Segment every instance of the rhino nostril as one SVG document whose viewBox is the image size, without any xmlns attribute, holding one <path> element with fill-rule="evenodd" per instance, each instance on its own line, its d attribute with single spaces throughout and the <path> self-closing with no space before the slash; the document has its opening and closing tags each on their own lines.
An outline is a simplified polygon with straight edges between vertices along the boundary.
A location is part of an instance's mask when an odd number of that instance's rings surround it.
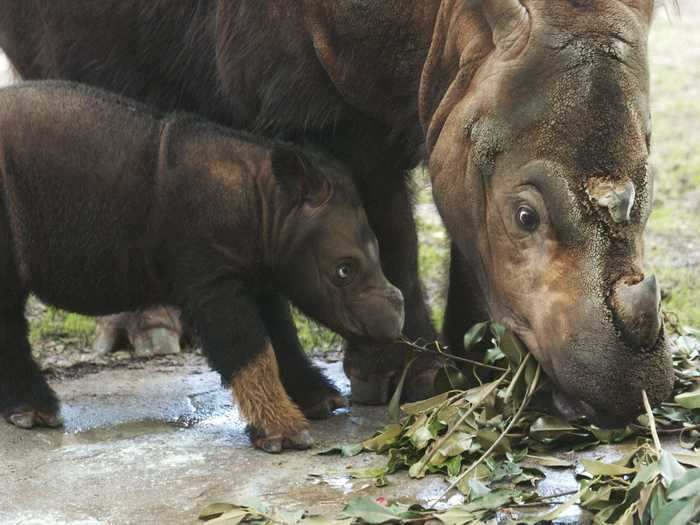
<svg viewBox="0 0 700 525">
<path fill-rule="evenodd" d="M 612 300 L 612 307 L 620 328 L 626 341 L 634 349 L 651 349 L 655 344 L 662 325 L 660 306 L 661 299 L 659 287 L 655 275 L 650 275 L 640 280 L 631 281 L 625 278 L 619 280 L 614 288 Z"/>
</svg>

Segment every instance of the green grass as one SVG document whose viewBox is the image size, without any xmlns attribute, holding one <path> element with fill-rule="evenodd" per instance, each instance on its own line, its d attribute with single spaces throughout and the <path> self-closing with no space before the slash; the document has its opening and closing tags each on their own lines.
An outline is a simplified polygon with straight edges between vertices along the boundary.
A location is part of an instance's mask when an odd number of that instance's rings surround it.
<svg viewBox="0 0 700 525">
<path fill-rule="evenodd" d="M 52 307 L 47 307 L 39 317 L 31 322 L 30 333 L 30 341 L 33 345 L 55 340 L 69 341 L 77 344 L 81 347 L 86 347 L 90 345 L 95 334 L 96 324 L 94 319 L 80 315 L 66 312 Z"/>
</svg>

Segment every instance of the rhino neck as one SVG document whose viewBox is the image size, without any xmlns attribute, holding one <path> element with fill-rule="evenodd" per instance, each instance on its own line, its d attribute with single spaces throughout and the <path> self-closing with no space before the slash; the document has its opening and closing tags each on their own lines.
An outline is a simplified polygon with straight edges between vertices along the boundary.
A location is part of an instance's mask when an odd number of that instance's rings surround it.
<svg viewBox="0 0 700 525">
<path fill-rule="evenodd" d="M 316 54 L 335 87 L 347 102 L 356 109 L 379 120 L 391 129 L 403 133 L 417 132 L 422 134 L 418 114 L 418 97 L 421 76 L 431 45 L 436 17 L 440 6 L 440 0 L 338 0 L 331 2 L 320 0 L 308 0 L 305 9 L 305 24 L 312 39 Z"/>
</svg>

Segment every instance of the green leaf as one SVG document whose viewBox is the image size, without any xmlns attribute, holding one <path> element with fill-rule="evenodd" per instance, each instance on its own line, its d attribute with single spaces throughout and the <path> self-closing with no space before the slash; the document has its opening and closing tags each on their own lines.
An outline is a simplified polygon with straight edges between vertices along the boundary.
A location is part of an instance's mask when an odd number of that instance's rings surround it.
<svg viewBox="0 0 700 525">
<path fill-rule="evenodd" d="M 522 494 L 521 491 L 500 489 L 491 492 L 483 497 L 474 500 L 469 503 L 462 506 L 465 511 L 472 512 L 482 510 L 497 510 L 504 506 L 505 504 L 511 502 L 516 497 Z"/>
<path fill-rule="evenodd" d="M 486 496 L 492 492 L 492 490 L 478 480 L 474 478 L 470 478 L 468 481 L 469 493 L 464 495 L 468 497 L 469 501 L 472 501 Z"/>
<path fill-rule="evenodd" d="M 660 455 L 659 466 L 662 475 L 667 485 L 673 481 L 680 478 L 685 474 L 686 470 L 673 456 L 670 452 L 663 450 Z"/>
<path fill-rule="evenodd" d="M 681 464 L 690 466 L 700 468 L 700 454 L 696 453 L 695 454 L 679 453 L 673 453 L 673 455 Z"/>
<path fill-rule="evenodd" d="M 462 525 L 477 524 L 478 520 L 477 515 L 472 512 L 467 511 L 459 507 L 454 507 L 442 513 L 436 514 L 434 517 L 440 521 L 445 525 Z"/>
<path fill-rule="evenodd" d="M 304 517 L 300 523 L 302 525 L 350 525 L 354 521 L 353 518 L 337 519 L 331 519 L 324 516 L 318 515 L 313 515 L 311 516 Z"/>
<path fill-rule="evenodd" d="M 578 502 L 578 494 L 563 503 L 557 505 L 556 507 L 545 513 L 533 516 L 527 515 L 520 516 L 517 520 L 518 523 L 531 524 L 537 524 L 543 522 L 552 522 L 558 518 L 570 508 Z"/>
<path fill-rule="evenodd" d="M 353 457 L 363 452 L 364 450 L 364 445 L 361 443 L 353 443 L 351 444 L 340 444 L 336 445 L 324 450 L 317 453 L 317 455 L 341 455 L 344 457 Z"/>
<path fill-rule="evenodd" d="M 676 395 L 674 399 L 676 403 L 687 409 L 700 409 L 700 389 L 691 392 L 687 392 Z"/>
<path fill-rule="evenodd" d="M 388 406 L 388 413 L 390 418 L 394 421 L 399 421 L 401 416 L 401 400 L 405 382 L 408 372 L 415 361 L 417 357 L 413 357 L 408 360 L 405 366 L 397 386 Z"/>
<path fill-rule="evenodd" d="M 697 497 L 689 501 L 680 500 L 672 501 L 663 506 L 659 509 L 658 514 L 653 521 L 654 525 L 688 525 L 694 518 L 697 512 L 699 499 Z"/>
<path fill-rule="evenodd" d="M 343 511 L 345 516 L 362 520 L 367 523 L 374 525 L 395 521 L 418 518 L 421 514 L 409 510 L 407 506 L 395 505 L 386 507 L 368 498 L 356 498 L 347 505 Z"/>
<path fill-rule="evenodd" d="M 573 463 L 567 460 L 561 459 L 554 456 L 547 456 L 531 455 L 529 454 L 524 457 L 529 460 L 542 466 L 553 468 L 568 468 L 573 466 Z"/>
<path fill-rule="evenodd" d="M 393 424 L 387 426 L 380 434 L 370 439 L 363 442 L 364 449 L 380 453 L 385 451 L 397 442 L 400 436 L 402 428 L 400 424 Z"/>
<path fill-rule="evenodd" d="M 465 335 L 464 338 L 464 351 L 468 352 L 473 349 L 475 345 L 482 341 L 488 329 L 490 323 L 488 322 L 483 322 L 473 325 Z"/>
<path fill-rule="evenodd" d="M 351 477 L 357 479 L 381 479 L 385 477 L 388 473 L 388 469 L 386 465 L 375 467 L 370 467 L 359 469 L 353 469 L 349 472 Z"/>
<path fill-rule="evenodd" d="M 688 498 L 700 494 L 700 469 L 693 469 L 688 471 L 682 476 L 672 482 L 668 488 L 667 499 L 674 500 Z"/>
<path fill-rule="evenodd" d="M 200 520 L 206 520 L 215 518 L 226 512 L 233 510 L 237 508 L 236 506 L 228 503 L 213 503 L 208 505 L 200 512 L 199 517 Z"/>
<path fill-rule="evenodd" d="M 525 348 L 522 344 L 517 336 L 511 330 L 507 329 L 501 338 L 499 346 L 507 358 L 513 371 L 517 370 L 523 359 L 526 354 Z"/>
<path fill-rule="evenodd" d="M 274 516 L 275 521 L 287 525 L 296 525 L 301 522 L 305 512 L 304 510 L 291 511 L 283 510 L 278 510 Z"/>
<path fill-rule="evenodd" d="M 609 464 L 596 460 L 582 459 L 581 462 L 587 472 L 588 472 L 594 476 L 622 476 L 636 473 L 635 469 L 615 464 Z"/>
<path fill-rule="evenodd" d="M 437 407 L 446 402 L 449 396 L 447 392 L 443 393 L 428 399 L 416 402 L 404 404 L 401 408 L 403 412 L 409 415 L 417 415 L 421 413 Z"/>
<path fill-rule="evenodd" d="M 207 522 L 207 525 L 237 525 L 246 519 L 250 514 L 248 510 L 240 509 L 236 509 L 224 513 L 220 516 Z"/>
</svg>

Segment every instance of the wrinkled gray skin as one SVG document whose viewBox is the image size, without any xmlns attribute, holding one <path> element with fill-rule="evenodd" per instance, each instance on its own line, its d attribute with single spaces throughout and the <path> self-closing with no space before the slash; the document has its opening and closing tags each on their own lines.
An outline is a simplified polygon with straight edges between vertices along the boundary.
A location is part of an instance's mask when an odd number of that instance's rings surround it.
<svg viewBox="0 0 700 525">
<path fill-rule="evenodd" d="M 640 411 L 643 388 L 657 404 L 670 394 L 673 376 L 667 339 L 662 328 L 658 284 L 643 268 L 643 230 L 652 207 L 653 179 L 648 166 L 650 126 L 646 43 L 652 8 L 651 2 L 569 2 L 494 0 L 483 3 L 496 48 L 477 68 L 467 62 L 461 73 L 473 75 L 470 82 L 454 82 L 452 96 L 444 99 L 430 121 L 430 168 L 436 202 L 460 251 L 475 273 L 491 317 L 514 328 L 557 387 L 556 403 L 567 417 L 585 415 L 600 425 L 623 425 Z M 456 203 L 468 201 L 474 205 L 461 211 Z M 455 179 L 455 171 L 465 174 Z"/>
</svg>

